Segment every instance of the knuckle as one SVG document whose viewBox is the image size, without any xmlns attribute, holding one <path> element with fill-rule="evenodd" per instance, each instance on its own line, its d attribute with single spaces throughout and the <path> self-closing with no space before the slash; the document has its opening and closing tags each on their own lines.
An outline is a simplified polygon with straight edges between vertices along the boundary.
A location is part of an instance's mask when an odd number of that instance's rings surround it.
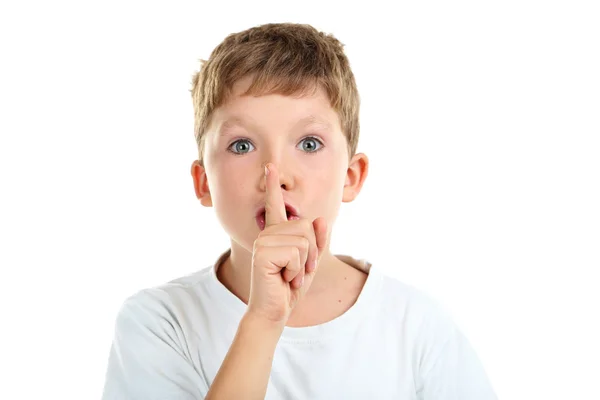
<svg viewBox="0 0 600 400">
<path fill-rule="evenodd" d="M 300 246 L 301 250 L 306 251 L 308 250 L 310 246 L 310 242 L 306 237 L 302 237 L 300 242 Z"/>
<path fill-rule="evenodd" d="M 289 247 L 290 255 L 293 256 L 294 256 L 299 253 L 299 250 L 297 246 L 291 246 Z"/>
<path fill-rule="evenodd" d="M 291 250 L 291 256 L 293 257 L 292 260 L 295 261 L 299 259 L 300 257 L 300 250 L 297 248 L 299 247 L 292 247 Z"/>
</svg>

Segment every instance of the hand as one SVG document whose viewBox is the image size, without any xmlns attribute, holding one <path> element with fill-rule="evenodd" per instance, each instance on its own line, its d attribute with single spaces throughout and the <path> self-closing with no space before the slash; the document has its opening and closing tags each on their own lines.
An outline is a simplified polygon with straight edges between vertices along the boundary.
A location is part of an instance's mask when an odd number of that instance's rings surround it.
<svg viewBox="0 0 600 400">
<path fill-rule="evenodd" d="M 249 299 L 247 313 L 284 326 L 294 308 L 310 287 L 326 244 L 327 224 L 325 218 L 318 218 L 313 221 L 302 219 L 288 221 L 277 169 L 273 164 L 268 164 L 269 171 L 266 178 L 265 228 L 254 241 Z"/>
</svg>

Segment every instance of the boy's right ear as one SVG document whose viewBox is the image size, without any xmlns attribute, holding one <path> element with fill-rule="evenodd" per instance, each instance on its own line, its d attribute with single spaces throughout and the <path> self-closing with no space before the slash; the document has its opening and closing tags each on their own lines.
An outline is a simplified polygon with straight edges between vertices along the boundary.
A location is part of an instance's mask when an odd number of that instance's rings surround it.
<svg viewBox="0 0 600 400">
<path fill-rule="evenodd" d="M 200 201 L 203 206 L 208 207 L 212 207 L 212 200 L 208 184 L 205 167 L 200 164 L 199 160 L 195 160 L 192 164 L 191 169 L 191 174 L 193 179 L 196 196 Z"/>
</svg>

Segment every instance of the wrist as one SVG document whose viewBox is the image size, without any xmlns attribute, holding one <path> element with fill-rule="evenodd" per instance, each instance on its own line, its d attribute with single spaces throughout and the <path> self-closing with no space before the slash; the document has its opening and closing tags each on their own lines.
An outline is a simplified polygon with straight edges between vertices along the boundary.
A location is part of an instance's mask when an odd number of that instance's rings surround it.
<svg viewBox="0 0 600 400">
<path fill-rule="evenodd" d="M 279 321 L 275 321 L 271 320 L 263 315 L 251 311 L 247 311 L 244 315 L 239 325 L 252 330 L 257 330 L 277 337 L 277 340 L 283 332 L 286 322 L 285 320 Z"/>
</svg>

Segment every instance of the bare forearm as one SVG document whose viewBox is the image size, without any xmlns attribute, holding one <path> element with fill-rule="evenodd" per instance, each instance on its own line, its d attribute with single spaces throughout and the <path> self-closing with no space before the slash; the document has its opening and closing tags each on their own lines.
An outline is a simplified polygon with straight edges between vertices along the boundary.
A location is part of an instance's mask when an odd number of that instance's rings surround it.
<svg viewBox="0 0 600 400">
<path fill-rule="evenodd" d="M 272 365 L 275 348 L 283 330 L 283 326 L 278 326 L 247 314 L 241 320 L 237 333 L 227 354 L 213 382 L 205 400 L 264 399 Z"/>
</svg>

